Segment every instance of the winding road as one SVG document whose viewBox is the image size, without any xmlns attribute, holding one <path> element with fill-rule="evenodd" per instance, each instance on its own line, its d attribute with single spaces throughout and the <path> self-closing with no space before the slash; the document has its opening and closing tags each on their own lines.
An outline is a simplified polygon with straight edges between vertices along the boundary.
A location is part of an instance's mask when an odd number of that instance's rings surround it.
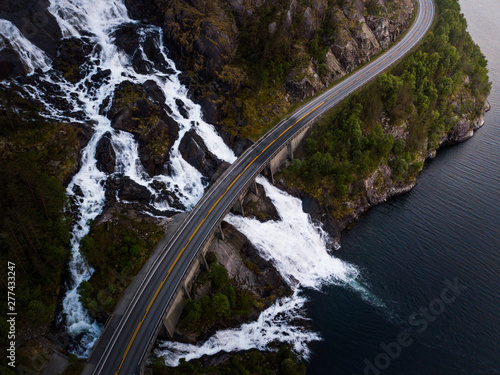
<svg viewBox="0 0 500 375">
<path fill-rule="evenodd" d="M 185 219 L 176 232 L 159 254 L 141 280 L 136 293 L 116 324 L 109 324 L 105 329 L 88 362 L 84 374 L 107 375 L 118 374 L 129 375 L 140 375 L 142 362 L 153 344 L 167 307 L 191 262 L 198 254 L 200 247 L 244 188 L 260 173 L 277 150 L 281 149 L 294 134 L 311 121 L 316 119 L 399 60 L 421 41 L 431 26 L 435 15 L 435 8 L 432 0 L 418 0 L 418 13 L 411 28 L 401 40 L 383 54 L 322 94 L 307 103 L 277 125 L 235 161 L 206 193 Z"/>
</svg>

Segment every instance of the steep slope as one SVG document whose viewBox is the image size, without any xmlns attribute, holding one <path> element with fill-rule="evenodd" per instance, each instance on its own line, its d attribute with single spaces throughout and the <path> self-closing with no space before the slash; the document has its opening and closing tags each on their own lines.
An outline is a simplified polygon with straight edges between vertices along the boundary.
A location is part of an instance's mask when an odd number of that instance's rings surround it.
<svg viewBox="0 0 500 375">
<path fill-rule="evenodd" d="M 224 132 L 243 137 L 256 137 L 271 126 L 275 120 L 288 111 L 292 105 L 314 94 L 354 69 L 384 49 L 399 36 L 410 23 L 413 10 L 413 2 L 409 0 L 332 1 L 320 0 L 301 2 L 294 0 L 268 2 L 239 0 L 210 2 L 197 0 L 187 1 L 170 0 L 165 2 L 152 1 L 136 2 L 128 1 L 129 9 L 140 18 L 145 18 L 162 26 L 165 32 L 165 42 L 178 65 L 186 72 L 184 77 L 194 96 L 204 107 L 207 120 L 213 123 L 222 123 Z"/>
</svg>

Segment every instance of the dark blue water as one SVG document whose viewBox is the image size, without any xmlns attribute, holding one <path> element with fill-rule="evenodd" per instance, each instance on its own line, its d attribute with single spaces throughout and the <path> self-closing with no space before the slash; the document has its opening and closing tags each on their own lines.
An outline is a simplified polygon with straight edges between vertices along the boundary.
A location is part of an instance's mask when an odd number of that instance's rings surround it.
<svg viewBox="0 0 500 375">
<path fill-rule="evenodd" d="M 487 114 L 485 126 L 468 142 L 441 151 L 436 159 L 421 173 L 418 186 L 411 192 L 373 209 L 363 218 L 358 226 L 343 237 L 342 249 L 337 255 L 359 268 L 370 291 L 384 303 L 384 307 L 374 306 L 362 300 L 356 292 L 333 286 L 324 288 L 323 293 L 309 291 L 310 301 L 308 308 L 314 329 L 323 335 L 324 341 L 312 344 L 313 353 L 308 369 L 309 374 L 396 374 L 400 375 L 453 374 L 500 374 L 500 95 L 500 0 L 460 0 L 462 9 L 466 16 L 471 34 L 487 57 L 493 86 L 490 102 L 493 109 Z"/>
</svg>

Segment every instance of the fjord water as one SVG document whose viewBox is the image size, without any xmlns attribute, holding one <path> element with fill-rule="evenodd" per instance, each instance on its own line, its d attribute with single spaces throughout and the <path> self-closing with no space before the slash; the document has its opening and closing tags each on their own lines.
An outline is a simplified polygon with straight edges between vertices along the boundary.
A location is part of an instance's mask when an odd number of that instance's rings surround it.
<svg viewBox="0 0 500 375">
<path fill-rule="evenodd" d="M 493 86 L 489 100 L 493 109 L 486 114 L 485 125 L 468 142 L 439 151 L 437 158 L 423 171 L 414 190 L 371 210 L 354 229 L 344 235 L 341 250 L 336 255 L 347 262 L 356 265 L 370 290 L 384 302 L 384 309 L 368 304 L 348 289 L 332 286 L 307 293 L 311 301 L 306 305 L 314 330 L 322 335 L 323 341 L 311 343 L 312 356 L 308 366 L 308 374 L 392 374 L 396 375 L 500 374 L 500 78 L 500 2 L 496 0 L 459 0 L 467 20 L 471 35 L 487 57 Z M 443 304 L 444 313 L 426 318 L 415 316 L 428 324 L 409 324 L 409 317 L 440 297 L 447 280 L 455 280 L 465 287 L 452 303 Z M 398 335 L 407 329 L 411 332 L 413 343 L 399 352 L 394 348 L 393 357 L 384 357 L 381 345 L 397 341 Z M 438 301 L 431 306 L 438 312 L 442 309 Z"/>
</svg>

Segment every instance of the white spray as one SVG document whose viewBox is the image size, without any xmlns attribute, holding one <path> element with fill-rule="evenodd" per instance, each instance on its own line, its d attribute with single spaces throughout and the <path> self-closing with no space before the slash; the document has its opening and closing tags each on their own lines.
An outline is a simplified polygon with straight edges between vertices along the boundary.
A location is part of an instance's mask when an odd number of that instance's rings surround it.
<svg viewBox="0 0 500 375">
<path fill-rule="evenodd" d="M 18 28 L 9 21 L 8 20 L 0 19 L 0 50 L 1 50 L 10 46 L 19 56 L 20 61 L 22 62 L 27 69 L 27 74 L 33 74 L 37 68 L 45 72 L 51 69 L 50 59 L 46 56 L 44 52 L 34 45 L 22 35 Z"/>
<path fill-rule="evenodd" d="M 78 299 L 78 288 L 81 282 L 89 279 L 93 271 L 87 264 L 80 252 L 80 241 L 89 231 L 89 222 L 101 214 L 105 201 L 105 185 L 108 175 L 97 168 L 95 155 L 98 142 L 108 131 L 111 135 L 111 143 L 116 154 L 116 173 L 129 177 L 135 182 L 148 188 L 153 195 L 151 204 L 155 209 L 175 211 L 166 200 L 154 196 L 157 192 L 153 187 L 155 182 L 163 182 L 179 199 L 180 203 L 190 210 L 202 196 L 205 188 L 201 173 L 183 159 L 178 149 L 183 136 L 192 128 L 203 138 L 208 149 L 223 161 L 234 162 L 234 154 L 218 135 L 212 125 L 206 123 L 202 117 L 201 108 L 190 100 L 186 89 L 179 81 L 179 72 L 168 58 L 163 45 L 161 28 L 137 25 L 141 44 L 147 36 L 154 36 L 155 47 L 164 60 L 161 67 L 148 60 L 141 45 L 139 49 L 144 60 L 149 62 L 152 69 L 152 74 L 140 74 L 134 70 L 130 56 L 116 46 L 114 42 L 113 33 L 119 25 L 136 23 L 128 17 L 126 7 L 121 0 L 51 0 L 48 10 L 54 15 L 65 37 L 86 38 L 94 47 L 86 67 L 88 72 L 77 84 L 71 84 L 58 72 L 51 69 L 50 61 L 45 54 L 24 37 L 9 21 L 0 20 L 0 49 L 10 46 L 14 48 L 31 74 L 38 68 L 46 73 L 37 77 L 37 81 L 23 86 L 24 93 L 43 104 L 44 108 L 43 116 L 55 120 L 72 121 L 85 120 L 94 123 L 94 134 L 82 153 L 81 167 L 67 188 L 67 194 L 72 197 L 77 207 L 76 220 L 71 241 L 72 257 L 69 266 L 73 283 L 63 300 L 63 314 L 70 334 L 78 338 L 79 343 L 75 353 L 80 356 L 87 356 L 102 328 L 90 318 Z M 170 152 L 170 175 L 148 176 L 140 163 L 137 143 L 131 134 L 113 129 L 110 120 L 102 114 L 101 108 L 109 109 L 116 87 L 126 80 L 140 85 L 149 80 L 154 81 L 166 97 L 165 103 L 173 110 L 171 116 L 179 125 L 179 135 Z M 97 88 L 90 78 L 101 71 L 110 71 L 109 77 L 100 82 Z M 181 114 L 177 104 L 178 98 L 182 101 L 189 116 L 186 120 Z M 70 110 L 58 107 L 54 102 L 64 102 Z M 49 94 L 44 90 L 48 84 L 54 90 Z M 59 101 L 54 101 L 49 97 L 57 97 Z"/>
<path fill-rule="evenodd" d="M 231 352 L 256 348 L 260 350 L 270 350 L 273 343 L 282 342 L 290 344 L 301 357 L 307 358 L 309 354 L 308 343 L 320 339 L 318 334 L 293 325 L 289 321 L 304 319 L 302 312 L 305 300 L 300 294 L 300 289 L 305 287 L 319 290 L 325 284 L 344 286 L 356 291 L 368 303 L 383 307 L 382 303 L 359 281 L 359 271 L 352 265 L 330 255 L 327 250 L 328 236 L 319 226 L 314 225 L 309 215 L 303 212 L 301 201 L 274 187 L 264 177 L 258 177 L 257 182 L 263 185 L 266 193 L 276 208 L 281 220 L 261 222 L 254 218 L 246 218 L 230 214 L 224 219 L 246 236 L 258 250 L 263 258 L 272 262 L 281 275 L 294 288 L 294 295 L 277 302 L 268 309 L 262 312 L 258 320 L 235 329 L 219 331 L 207 341 L 199 345 L 190 345 L 168 341 L 162 342 L 155 354 L 164 357 L 168 366 L 177 366 L 181 358 L 188 360 L 198 358 L 204 355 L 212 355 L 222 351 Z"/>
</svg>

